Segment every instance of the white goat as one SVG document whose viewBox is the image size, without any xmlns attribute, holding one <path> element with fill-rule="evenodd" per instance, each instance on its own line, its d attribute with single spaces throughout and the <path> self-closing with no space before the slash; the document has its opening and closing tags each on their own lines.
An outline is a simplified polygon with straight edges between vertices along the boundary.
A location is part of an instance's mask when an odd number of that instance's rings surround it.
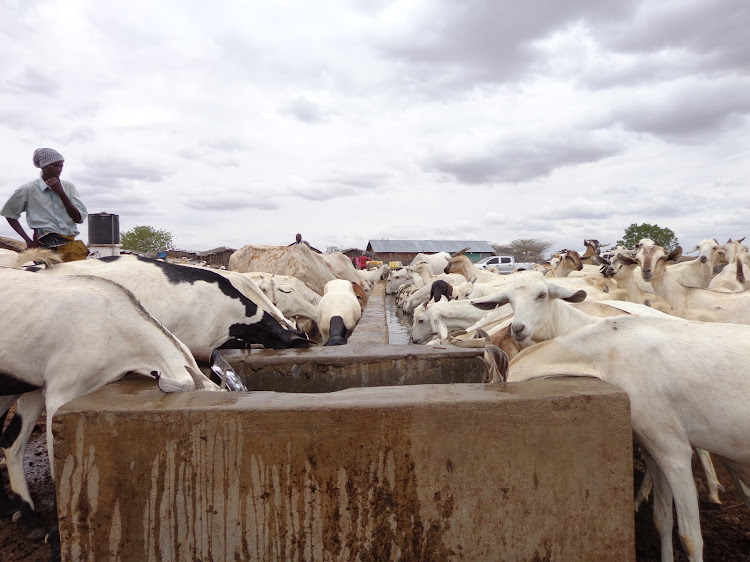
<svg viewBox="0 0 750 562">
<path fill-rule="evenodd" d="M 409 294 L 405 299 L 402 306 L 402 310 L 407 313 L 412 314 L 418 305 L 425 303 L 429 300 L 432 284 L 436 280 L 442 280 L 453 286 L 456 286 L 466 281 L 461 274 L 441 274 L 430 279 L 429 283 L 422 286 L 415 291 Z"/>
<path fill-rule="evenodd" d="M 741 253 L 750 251 L 747 244 L 743 243 L 745 237 L 734 241 L 730 237 L 727 242 L 721 245 L 721 247 L 724 251 L 726 260 L 728 264 L 734 263 L 736 256 Z"/>
<path fill-rule="evenodd" d="M 643 279 L 650 282 L 654 288 L 655 293 L 664 298 L 674 310 L 675 314 L 684 318 L 696 318 L 719 322 L 726 322 L 738 324 L 750 324 L 750 293 L 727 293 L 697 288 L 688 288 L 678 283 L 665 263 L 681 253 L 680 246 L 668 254 L 662 247 L 654 245 L 640 250 L 635 259 L 640 266 Z M 626 264 L 631 259 L 621 255 Z"/>
<path fill-rule="evenodd" d="M 47 443 L 52 473 L 54 478 L 54 463 L 52 425 L 53 416 L 59 407 L 72 399 L 120 378 L 129 372 L 155 377 L 160 389 L 165 392 L 219 388 L 202 374 L 188 348 L 169 332 L 146 311 L 129 291 L 106 279 L 84 276 L 61 277 L 57 278 L 9 269 L 0 272 L 0 325 L 0 414 L 4 414 L 22 394 L 14 420 L 3 436 L 3 445 L 12 489 L 22 500 L 21 513 L 29 513 L 34 507 L 23 470 L 23 455 L 31 432 L 43 410 L 47 411 Z"/>
<path fill-rule="evenodd" d="M 472 301 L 466 300 L 442 300 L 435 303 L 421 303 L 414 311 L 414 315 L 411 336 L 412 342 L 418 344 L 425 344 L 437 337 L 444 341 L 452 332 L 464 330 L 468 327 L 486 316 L 488 312 L 472 306 Z M 512 314 L 509 306 L 504 309 L 504 316 Z M 503 313 L 495 313 L 499 316 Z"/>
<path fill-rule="evenodd" d="M 715 239 L 702 239 L 696 246 L 687 253 L 699 252 L 698 257 L 693 260 L 685 261 L 669 265 L 668 267 L 675 280 L 686 287 L 703 288 L 707 288 L 713 276 L 713 271 L 714 267 L 724 260 L 725 252 Z"/>
<path fill-rule="evenodd" d="M 750 377 L 746 371 L 750 360 L 750 326 L 696 322 L 664 317 L 624 317 L 601 320 L 560 337 L 525 349 L 509 363 L 495 367 L 500 379 L 512 382 L 552 376 L 590 376 L 615 384 L 627 393 L 630 399 L 634 436 L 643 449 L 646 463 L 654 481 L 654 520 L 661 539 L 662 561 L 672 561 L 672 501 L 676 505 L 679 533 L 691 562 L 702 560 L 703 542 L 700 527 L 697 493 L 691 467 L 692 446 L 704 449 L 722 458 L 740 491 L 742 481 L 750 481 L 750 410 L 746 407 L 750 394 Z M 750 501 L 744 496 L 745 503 L 750 508 Z M 497 351 L 491 357 L 503 356 Z"/>
<path fill-rule="evenodd" d="M 409 276 L 410 271 L 406 268 L 402 268 L 397 270 L 393 270 L 389 273 L 386 285 L 386 294 L 396 294 L 401 286 L 412 282 Z"/>
<path fill-rule="evenodd" d="M 744 251 L 735 255 L 734 260 L 724 267 L 721 272 L 714 277 L 709 284 L 708 289 L 721 290 L 733 292 L 741 292 L 750 289 L 750 253 Z"/>
<path fill-rule="evenodd" d="M 383 265 L 375 269 L 365 271 L 363 270 L 355 270 L 359 277 L 367 283 L 368 283 L 370 287 L 373 287 L 381 280 L 390 272 L 390 268 L 387 264 L 383 264 Z"/>
<path fill-rule="evenodd" d="M 584 326 L 595 324 L 603 317 L 612 315 L 611 310 L 600 308 L 591 308 L 584 310 L 572 307 L 569 303 L 581 303 L 586 296 L 585 290 L 576 291 L 562 287 L 556 282 L 546 280 L 539 274 L 534 272 L 518 278 L 503 290 L 488 297 L 474 301 L 473 305 L 486 311 L 493 307 L 510 303 L 514 314 L 510 329 L 513 339 L 522 347 L 527 347 L 534 342 L 546 341 L 567 334 Z M 648 306 L 636 303 L 617 301 L 606 301 L 595 304 L 605 304 L 618 310 L 617 314 L 630 314 L 642 316 L 671 318 L 669 316 Z M 718 480 L 710 457 L 703 451 L 698 451 L 707 479 L 709 491 L 709 502 L 720 504 L 719 491 L 722 487 Z M 650 483 L 649 479 L 639 492 L 639 498 L 647 498 Z"/>
</svg>

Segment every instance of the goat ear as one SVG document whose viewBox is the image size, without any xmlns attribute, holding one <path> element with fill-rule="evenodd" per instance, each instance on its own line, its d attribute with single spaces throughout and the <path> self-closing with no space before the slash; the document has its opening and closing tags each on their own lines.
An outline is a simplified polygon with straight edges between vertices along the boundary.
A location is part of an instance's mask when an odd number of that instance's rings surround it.
<svg viewBox="0 0 750 562">
<path fill-rule="evenodd" d="M 435 332 L 436 332 L 441 342 L 447 340 L 449 334 L 448 329 L 444 322 L 440 318 L 432 319 L 431 317 L 431 322 L 433 322 L 433 328 Z"/>
<path fill-rule="evenodd" d="M 455 257 L 463 254 L 471 248 L 469 247 L 465 247 L 452 255 L 452 257 Z"/>
<path fill-rule="evenodd" d="M 675 261 L 681 257 L 682 253 L 682 247 L 678 245 L 675 249 L 674 249 L 668 254 L 666 259 L 670 261 Z"/>
<path fill-rule="evenodd" d="M 490 344 L 485 346 L 485 352 L 483 358 L 483 360 L 493 375 L 492 383 L 501 382 L 505 383 L 508 379 L 509 365 L 509 360 L 507 354 L 502 350 L 496 346 Z"/>
<path fill-rule="evenodd" d="M 484 339 L 487 343 L 490 339 L 490 337 L 482 328 L 478 328 L 475 333 L 475 338 L 479 338 Z"/>
<path fill-rule="evenodd" d="M 508 303 L 509 301 L 507 297 L 504 293 L 500 293 L 495 295 L 490 296 L 478 301 L 472 301 L 472 305 L 482 310 L 492 310 L 500 306 Z"/>
<path fill-rule="evenodd" d="M 567 302 L 575 303 L 579 303 L 585 300 L 587 294 L 585 290 L 577 290 L 572 296 L 561 299 Z"/>
</svg>

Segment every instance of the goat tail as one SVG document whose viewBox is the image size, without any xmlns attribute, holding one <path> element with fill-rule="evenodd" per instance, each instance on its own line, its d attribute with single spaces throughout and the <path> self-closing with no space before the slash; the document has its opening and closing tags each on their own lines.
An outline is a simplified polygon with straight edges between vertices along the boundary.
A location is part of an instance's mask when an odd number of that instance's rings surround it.
<svg viewBox="0 0 750 562">
<path fill-rule="evenodd" d="M 31 248 L 20 253 L 13 267 L 16 269 L 21 269 L 27 262 L 42 262 L 46 267 L 61 263 L 62 259 L 60 255 L 48 249 L 42 248 Z"/>
</svg>

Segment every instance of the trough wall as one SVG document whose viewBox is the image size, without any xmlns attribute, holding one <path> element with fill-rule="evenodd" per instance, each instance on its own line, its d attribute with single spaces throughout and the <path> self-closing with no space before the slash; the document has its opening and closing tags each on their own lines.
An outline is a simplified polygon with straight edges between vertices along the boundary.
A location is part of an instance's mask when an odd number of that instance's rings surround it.
<svg viewBox="0 0 750 562">
<path fill-rule="evenodd" d="M 558 560 L 634 560 L 632 441 L 627 395 L 610 385 L 594 379 L 549 379 L 519 385 L 431 384 L 350 389 L 332 393 L 296 394 L 275 392 L 162 394 L 149 378 L 132 376 L 71 402 L 59 409 L 53 423 L 62 551 L 64 560 Z"/>
</svg>

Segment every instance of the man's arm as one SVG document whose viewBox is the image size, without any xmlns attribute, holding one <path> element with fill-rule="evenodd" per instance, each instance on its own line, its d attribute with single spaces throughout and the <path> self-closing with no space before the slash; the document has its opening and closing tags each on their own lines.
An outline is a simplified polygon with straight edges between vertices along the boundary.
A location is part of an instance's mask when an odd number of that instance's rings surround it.
<svg viewBox="0 0 750 562">
<path fill-rule="evenodd" d="M 59 196 L 65 207 L 66 211 L 70 217 L 75 223 L 79 224 L 83 222 L 83 219 L 80 212 L 71 201 L 67 194 L 65 192 L 59 178 L 54 177 L 44 180 L 47 185 Z"/>
<path fill-rule="evenodd" d="M 28 249 L 33 246 L 33 242 L 31 238 L 27 234 L 23 228 L 19 220 L 5 217 L 11 227 L 25 240 Z"/>
</svg>

